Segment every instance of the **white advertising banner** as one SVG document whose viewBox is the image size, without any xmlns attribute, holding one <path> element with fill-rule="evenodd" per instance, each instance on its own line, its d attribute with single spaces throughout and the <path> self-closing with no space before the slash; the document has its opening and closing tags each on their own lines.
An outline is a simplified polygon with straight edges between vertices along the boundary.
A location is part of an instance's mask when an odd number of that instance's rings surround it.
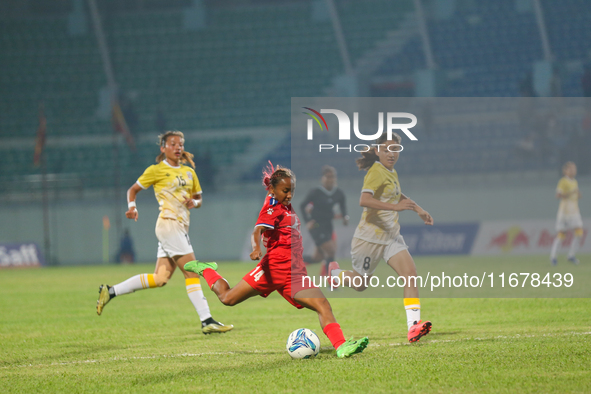
<svg viewBox="0 0 591 394">
<path fill-rule="evenodd" d="M 472 255 L 494 255 L 505 254 L 514 255 L 537 254 L 549 254 L 553 241 L 557 234 L 555 227 L 557 223 L 553 220 L 508 220 L 504 221 L 491 221 L 481 222 L 477 237 L 472 250 Z M 583 222 L 584 233 L 580 240 L 579 253 L 591 253 L 591 240 L 587 238 L 590 228 L 588 223 Z M 569 231 L 561 245 L 559 253 L 567 253 L 574 236 L 573 232 Z"/>
</svg>

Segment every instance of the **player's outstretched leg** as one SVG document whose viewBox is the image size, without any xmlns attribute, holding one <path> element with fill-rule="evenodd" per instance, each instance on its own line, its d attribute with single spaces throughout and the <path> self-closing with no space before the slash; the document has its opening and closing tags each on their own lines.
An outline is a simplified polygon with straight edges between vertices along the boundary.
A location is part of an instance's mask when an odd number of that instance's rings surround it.
<svg viewBox="0 0 591 394">
<path fill-rule="evenodd" d="M 166 284 L 169 277 L 161 278 L 156 274 L 138 274 L 122 282 L 112 286 L 101 284 L 99 288 L 99 298 L 97 301 L 97 314 L 101 315 L 105 305 L 112 299 L 117 296 L 132 293 L 138 290 L 160 287 Z"/>
<path fill-rule="evenodd" d="M 344 342 L 337 350 L 337 357 L 342 358 L 349 357 L 355 354 L 360 353 L 367 347 L 369 341 L 368 337 L 364 337 L 356 341 L 352 338 Z"/>
<path fill-rule="evenodd" d="M 124 281 L 112 286 L 102 284 L 99 288 L 99 298 L 97 302 L 97 314 L 101 315 L 106 304 L 114 297 L 132 293 L 139 290 L 155 288 L 165 286 L 172 275 L 174 267 L 167 258 L 158 258 L 154 274 L 149 274 L 145 273 L 136 275 Z"/>
<path fill-rule="evenodd" d="M 100 317 L 105 306 L 115 295 L 110 286 L 106 284 L 101 284 L 99 288 L 99 297 L 97 301 L 97 313 Z"/>
<path fill-rule="evenodd" d="M 222 303 L 227 306 L 233 306 L 251 297 L 262 294 L 260 292 L 252 288 L 245 280 L 241 280 L 237 285 L 232 288 L 231 289 L 226 279 L 216 272 L 217 268 L 217 263 L 213 262 L 206 263 L 195 260 L 185 264 L 184 270 L 197 273 L 205 279 L 211 289 Z"/>
<path fill-rule="evenodd" d="M 339 264 L 335 261 L 331 261 L 328 266 L 328 274 L 331 278 L 332 284 L 332 289 L 339 287 L 348 287 L 352 288 L 357 291 L 361 292 L 367 289 L 365 286 L 366 281 L 362 280 L 360 281 L 360 285 L 356 286 L 357 281 L 355 281 L 355 277 L 359 277 L 363 279 L 363 275 L 354 270 L 341 270 Z M 371 278 L 370 274 L 367 278 Z"/>
<path fill-rule="evenodd" d="M 320 324 L 325 334 L 331 342 L 336 351 L 336 355 L 340 358 L 350 357 L 355 354 L 360 353 L 367 347 L 369 341 L 368 337 L 364 337 L 358 340 L 351 339 L 345 340 L 341 327 L 336 321 L 330 304 L 319 289 L 313 288 L 299 291 L 294 298 L 294 301 L 301 305 L 318 313 Z"/>
<path fill-rule="evenodd" d="M 202 333 L 206 335 L 208 334 L 215 333 L 224 333 L 233 329 L 233 325 L 225 325 L 217 321 L 210 317 L 206 320 L 202 322 Z"/>
<path fill-rule="evenodd" d="M 216 272 L 218 267 L 216 262 L 200 262 L 199 260 L 195 260 L 189 262 L 184 265 L 184 269 L 187 271 L 196 273 L 200 275 L 201 276 L 203 276 L 203 272 L 204 270 L 209 268 L 214 270 Z"/>
</svg>

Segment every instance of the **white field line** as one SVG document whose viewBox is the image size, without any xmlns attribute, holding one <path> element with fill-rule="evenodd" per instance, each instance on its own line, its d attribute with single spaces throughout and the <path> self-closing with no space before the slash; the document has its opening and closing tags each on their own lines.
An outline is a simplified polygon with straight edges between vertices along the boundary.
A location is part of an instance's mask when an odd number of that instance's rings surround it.
<svg viewBox="0 0 591 394">
<path fill-rule="evenodd" d="M 6 366 L 0 367 L 2 369 L 36 367 L 66 366 L 69 365 L 84 364 L 103 363 L 108 362 L 153 359 L 180 358 L 187 357 L 198 357 L 212 355 L 252 354 L 261 353 L 268 353 L 268 351 L 251 350 L 253 351 L 244 351 L 236 352 L 232 351 L 220 352 L 186 353 L 167 355 L 137 356 L 131 357 L 116 357 L 105 359 L 100 359 L 82 360 L 63 362 L 56 362 L 48 364 L 27 364 L 12 366 Z M 476 341 L 482 341 L 500 339 L 510 339 L 533 338 L 553 337 L 591 335 L 591 332 L 566 332 L 564 333 L 550 333 L 539 335 L 519 334 L 512 336 L 503 336 L 503 335 L 485 338 L 480 337 L 445 340 L 430 340 L 423 342 L 423 344 L 442 343 L 450 343 Z M 369 343 L 368 347 L 381 347 L 386 346 L 390 347 L 399 346 L 416 345 L 407 342 L 403 343 L 375 344 Z M 322 347 L 322 349 L 328 350 L 334 348 L 331 346 L 329 347 Z"/>
<path fill-rule="evenodd" d="M 252 351 L 246 351 L 234 352 L 230 351 L 224 352 L 214 352 L 192 353 L 185 353 L 169 355 L 138 356 L 130 357 L 115 357 L 106 359 L 80 360 L 65 362 L 56 362 L 49 364 L 26 364 L 14 366 L 8 366 L 0 367 L 0 369 L 34 367 L 61 366 L 79 364 L 87 364 L 108 362 L 117 361 L 144 360 L 145 359 L 172 358 L 193 357 L 197 357 L 209 355 L 229 355 L 239 353 L 260 353 L 261 351 L 256 350 Z"/>
</svg>

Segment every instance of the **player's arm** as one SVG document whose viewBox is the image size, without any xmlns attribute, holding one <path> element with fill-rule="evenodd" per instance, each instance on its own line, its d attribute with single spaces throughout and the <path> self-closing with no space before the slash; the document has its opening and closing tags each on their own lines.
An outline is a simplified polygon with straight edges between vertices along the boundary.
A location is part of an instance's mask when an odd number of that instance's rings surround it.
<svg viewBox="0 0 591 394">
<path fill-rule="evenodd" d="M 413 209 L 419 216 L 424 222 L 425 224 L 429 225 L 433 225 L 433 219 L 429 213 L 425 210 L 415 203 L 415 208 Z M 399 203 L 404 200 L 410 200 L 408 197 L 401 193 L 401 197 L 399 201 L 401 201 Z"/>
<path fill-rule="evenodd" d="M 262 256 L 261 248 L 260 246 L 261 236 L 264 231 L 268 229 L 267 227 L 263 226 L 255 226 L 255 227 L 251 236 L 251 245 L 253 250 L 250 254 L 251 260 L 259 260 Z"/>
<path fill-rule="evenodd" d="M 408 198 L 402 199 L 397 204 L 393 204 L 385 202 L 380 201 L 374 197 L 372 193 L 368 192 L 362 192 L 359 203 L 361 207 L 374 208 L 372 209 L 385 210 L 396 211 L 413 210 L 415 209 L 416 203 Z"/>
<path fill-rule="evenodd" d="M 193 183 L 191 191 L 189 193 L 190 197 L 184 197 L 184 201 L 183 204 L 188 208 L 186 209 L 200 208 L 202 204 L 202 191 L 198 177 L 194 170 L 190 168 L 190 171 L 193 177 Z"/>
<path fill-rule="evenodd" d="M 202 204 L 202 193 L 196 193 L 191 196 L 191 198 L 185 197 L 185 199 L 184 203 L 188 209 L 196 208 L 200 208 Z"/>
<path fill-rule="evenodd" d="M 135 202 L 137 193 L 143 190 L 136 182 L 128 189 L 127 194 L 128 210 L 125 215 L 129 219 L 134 219 L 136 222 L 138 219 L 138 213 Z"/>
<path fill-rule="evenodd" d="M 302 214 L 302 216 L 308 230 L 312 230 L 316 225 L 316 221 L 312 218 L 311 213 L 313 209 L 313 203 L 314 199 L 313 197 L 314 189 L 309 191 L 309 192 L 301 204 L 300 207 Z"/>
<path fill-rule="evenodd" d="M 579 190 L 573 190 L 569 192 L 567 192 L 557 191 L 556 196 L 557 199 L 563 199 L 571 197 L 572 195 L 576 194 L 578 199 L 582 198 L 581 197 L 581 194 Z"/>
<path fill-rule="evenodd" d="M 559 182 L 556 189 L 556 198 L 559 199 L 565 199 L 570 197 L 577 191 L 575 190 L 568 190 L 570 189 L 569 184 L 564 177 Z"/>
<path fill-rule="evenodd" d="M 345 195 L 342 191 L 338 202 L 343 221 L 343 225 L 347 226 L 348 225 L 349 217 L 347 213 L 346 206 L 346 197 Z"/>
<path fill-rule="evenodd" d="M 411 210 L 415 210 L 416 203 L 410 199 L 406 198 L 406 197 L 399 200 L 398 204 L 383 202 L 374 197 L 374 193 L 378 190 L 382 188 L 386 179 L 379 172 L 370 170 L 364 179 L 364 183 L 361 192 L 359 205 L 363 207 L 381 210 L 398 211 Z"/>
<path fill-rule="evenodd" d="M 556 198 L 559 199 L 565 199 L 571 197 L 573 194 L 578 193 L 577 191 L 563 192 L 560 191 L 556 193 Z M 579 194 L 579 199 L 580 197 L 580 192 Z"/>
<path fill-rule="evenodd" d="M 300 206 L 300 212 L 302 212 L 303 219 L 305 223 L 308 223 L 311 219 L 312 221 L 310 205 L 308 204 L 312 203 L 313 199 L 313 190 L 311 190 L 306 196 L 302 202 Z"/>
</svg>

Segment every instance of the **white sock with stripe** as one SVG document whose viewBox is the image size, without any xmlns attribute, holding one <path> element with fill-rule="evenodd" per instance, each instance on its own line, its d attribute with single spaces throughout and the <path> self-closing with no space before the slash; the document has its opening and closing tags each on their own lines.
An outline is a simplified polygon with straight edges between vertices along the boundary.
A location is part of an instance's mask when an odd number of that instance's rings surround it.
<svg viewBox="0 0 591 394">
<path fill-rule="evenodd" d="M 201 287 L 199 278 L 187 278 L 185 280 L 187 293 L 190 300 L 194 306 L 198 314 L 201 321 L 203 321 L 211 317 L 212 317 L 208 304 Z"/>
<path fill-rule="evenodd" d="M 345 271 L 341 269 L 334 269 L 332 270 L 328 273 L 331 276 L 340 276 L 341 272 Z"/>
<path fill-rule="evenodd" d="M 420 322 L 420 298 L 404 298 L 404 304 L 406 312 L 407 318 L 407 325 L 409 330 L 416 323 Z"/>
<path fill-rule="evenodd" d="M 137 290 L 140 290 L 150 288 L 157 287 L 152 274 L 139 274 L 128 279 L 120 283 L 113 286 L 116 296 L 132 293 Z"/>
</svg>

